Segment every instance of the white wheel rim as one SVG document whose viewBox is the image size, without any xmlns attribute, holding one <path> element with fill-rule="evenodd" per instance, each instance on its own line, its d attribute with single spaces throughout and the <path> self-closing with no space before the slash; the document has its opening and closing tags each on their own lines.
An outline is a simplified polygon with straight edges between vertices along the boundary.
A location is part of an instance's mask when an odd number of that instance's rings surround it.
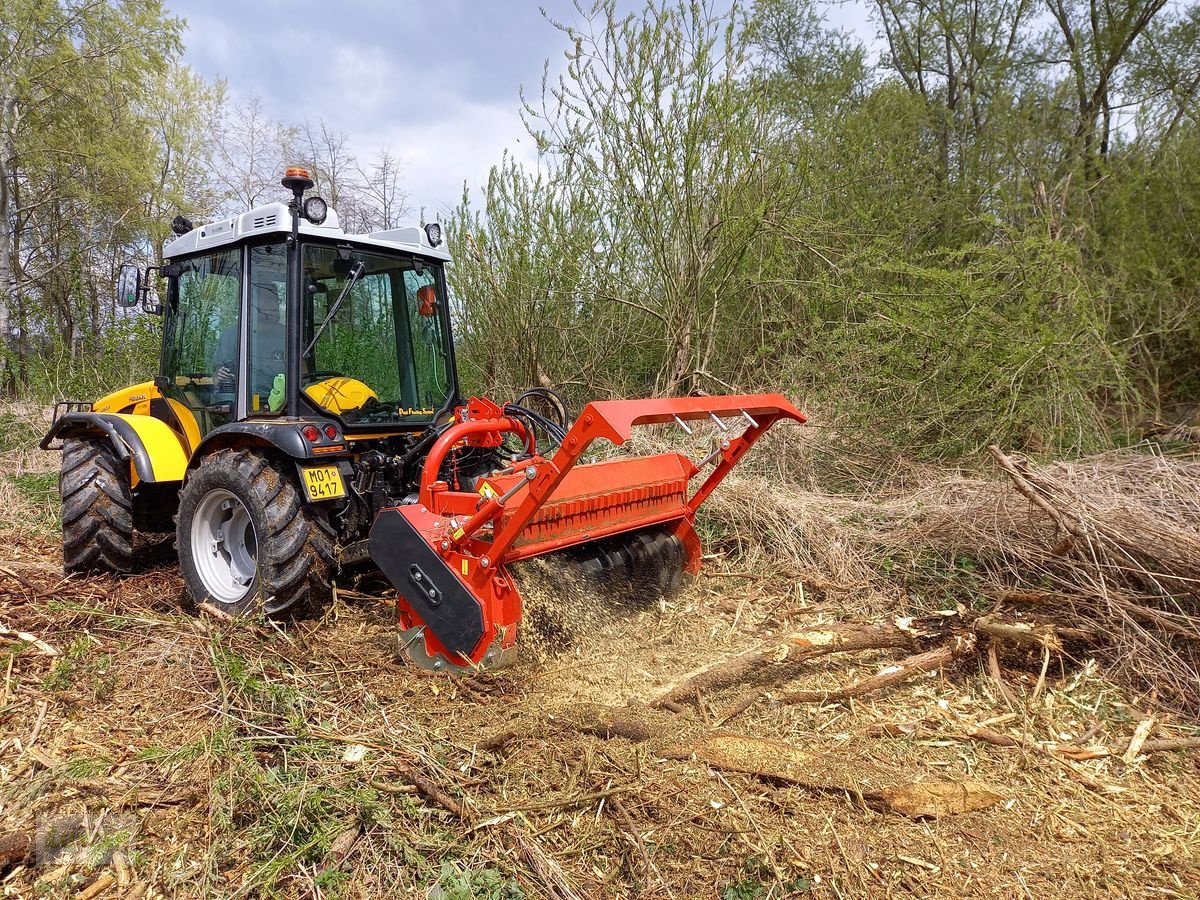
<svg viewBox="0 0 1200 900">
<path fill-rule="evenodd" d="M 248 512 L 239 498 L 228 490 L 216 489 L 206 494 L 197 507 L 193 517 L 191 531 L 191 552 L 197 573 L 211 599 L 227 604 L 239 601 L 248 594 L 256 574 L 257 536 Z"/>
</svg>

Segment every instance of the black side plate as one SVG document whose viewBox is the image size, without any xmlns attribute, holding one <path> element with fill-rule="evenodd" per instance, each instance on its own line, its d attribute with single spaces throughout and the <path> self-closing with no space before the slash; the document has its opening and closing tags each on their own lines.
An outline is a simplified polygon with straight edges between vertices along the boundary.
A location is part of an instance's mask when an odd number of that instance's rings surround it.
<svg viewBox="0 0 1200 900">
<path fill-rule="evenodd" d="M 381 510 L 370 532 L 369 546 L 371 558 L 393 585 L 425 622 L 436 637 L 453 653 L 471 654 L 484 634 L 483 610 L 480 603 L 436 552 L 428 545 L 415 528 L 395 507 Z"/>
</svg>

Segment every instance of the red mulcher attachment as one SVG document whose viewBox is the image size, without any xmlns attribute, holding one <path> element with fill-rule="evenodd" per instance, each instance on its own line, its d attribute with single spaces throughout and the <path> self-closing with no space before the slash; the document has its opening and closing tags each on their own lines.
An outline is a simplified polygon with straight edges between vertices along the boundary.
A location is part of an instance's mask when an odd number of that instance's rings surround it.
<svg viewBox="0 0 1200 900">
<path fill-rule="evenodd" d="M 438 438 L 425 461 L 417 503 L 382 509 L 369 535 L 371 557 L 398 590 L 398 612 L 405 652 L 415 663 L 432 669 L 497 667 L 515 659 L 517 628 L 522 612 L 521 597 L 507 567 L 514 562 L 653 526 L 673 535 L 682 546 L 684 571 L 698 573 L 702 549 L 692 524 L 698 508 L 758 438 L 780 419 L 804 423 L 807 417 L 780 394 L 593 402 L 584 408 L 550 459 L 535 455 L 481 482 L 478 492 L 453 490 L 437 476 L 448 453 L 458 445 L 497 447 L 507 432 L 525 437 L 527 426 L 489 401 L 474 398 L 457 412 L 458 421 Z M 675 422 L 691 434 L 687 421 L 708 420 L 720 431 L 716 448 L 698 464 L 676 453 L 576 465 L 582 454 L 597 438 L 624 445 L 635 426 Z M 711 463 L 715 468 L 690 496 L 689 482 Z M 746 428 L 734 437 L 739 423 Z"/>
</svg>

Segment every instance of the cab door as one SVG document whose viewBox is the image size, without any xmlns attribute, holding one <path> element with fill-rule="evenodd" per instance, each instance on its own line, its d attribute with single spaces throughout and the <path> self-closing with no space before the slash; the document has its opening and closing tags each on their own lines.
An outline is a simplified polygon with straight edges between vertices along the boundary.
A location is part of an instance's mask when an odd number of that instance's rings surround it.
<svg viewBox="0 0 1200 900">
<path fill-rule="evenodd" d="M 240 311 L 243 305 L 242 248 L 230 248 L 180 261 L 178 274 L 172 279 L 169 292 L 161 370 L 157 384 L 165 399 L 181 405 L 193 416 L 201 438 L 211 430 L 232 420 L 235 415 L 236 375 L 241 357 L 242 332 Z"/>
</svg>

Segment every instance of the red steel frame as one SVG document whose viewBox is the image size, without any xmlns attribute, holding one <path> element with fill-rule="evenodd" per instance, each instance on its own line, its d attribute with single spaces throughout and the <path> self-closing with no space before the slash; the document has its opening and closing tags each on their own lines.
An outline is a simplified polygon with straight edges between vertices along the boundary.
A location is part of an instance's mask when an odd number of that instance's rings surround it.
<svg viewBox="0 0 1200 900">
<path fill-rule="evenodd" d="M 781 394 L 592 402 L 583 409 L 556 452 L 548 459 L 538 456 L 520 463 L 519 472 L 487 480 L 494 496 L 455 489 L 437 477 L 449 452 L 458 445 L 497 446 L 506 432 L 525 438 L 526 428 L 519 420 L 504 416 L 492 402 L 475 398 L 457 412 L 461 420 L 441 434 L 425 461 L 417 503 L 397 510 L 415 527 L 480 602 L 484 610 L 485 634 L 466 660 L 453 658 L 427 628 L 425 632 L 426 651 L 431 655 L 440 653 L 457 665 L 477 664 L 495 642 L 503 649 L 513 646 L 522 609 L 519 594 L 505 567 L 509 563 L 616 534 L 654 525 L 664 526 L 680 539 L 686 552 L 686 570 L 694 575 L 699 570 L 701 550 L 693 525 L 696 511 L 754 443 L 778 420 L 806 421 L 806 416 Z M 601 438 L 620 446 L 630 439 L 633 427 L 674 422 L 735 418 L 746 424 L 745 430 L 735 436 L 736 423 L 729 424 L 710 460 L 716 464 L 695 492 L 688 494 L 689 481 L 702 470 L 685 456 L 673 453 L 575 466 L 590 445 Z M 403 628 L 423 625 L 419 616 L 400 595 L 397 609 Z"/>
</svg>

